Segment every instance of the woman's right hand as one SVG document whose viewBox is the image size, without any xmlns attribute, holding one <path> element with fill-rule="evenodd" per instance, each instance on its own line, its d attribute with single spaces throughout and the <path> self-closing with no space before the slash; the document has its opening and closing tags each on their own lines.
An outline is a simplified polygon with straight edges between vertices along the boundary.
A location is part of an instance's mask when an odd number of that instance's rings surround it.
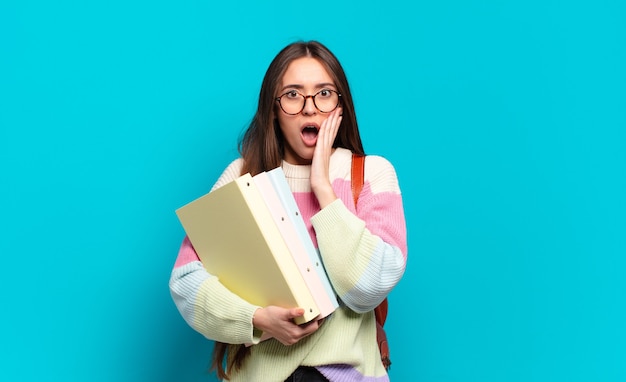
<svg viewBox="0 0 626 382">
<path fill-rule="evenodd" d="M 294 322 L 294 318 L 304 315 L 304 309 L 300 308 L 296 308 L 288 309 L 275 306 L 270 306 L 257 309 L 253 317 L 253 326 L 269 335 L 285 345 L 292 345 L 296 343 L 301 339 L 313 333 L 319 328 L 324 319 L 317 320 L 313 320 L 305 324 L 299 325 Z"/>
</svg>

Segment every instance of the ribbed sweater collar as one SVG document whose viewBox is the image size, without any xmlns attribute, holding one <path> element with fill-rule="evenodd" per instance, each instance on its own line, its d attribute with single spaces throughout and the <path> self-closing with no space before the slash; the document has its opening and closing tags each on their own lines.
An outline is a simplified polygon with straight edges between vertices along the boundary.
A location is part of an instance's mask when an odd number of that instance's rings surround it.
<svg viewBox="0 0 626 382">
<path fill-rule="evenodd" d="M 291 164 L 283 160 L 282 165 L 283 172 L 285 173 L 286 178 L 297 179 L 306 179 L 310 178 L 311 169 L 311 165 L 297 165 Z"/>
<path fill-rule="evenodd" d="M 297 165 L 291 164 L 283 160 L 282 163 L 282 168 L 286 178 L 297 179 L 309 179 L 311 171 L 311 165 Z M 334 161 L 343 161 L 347 158 L 350 159 L 350 151 L 344 148 L 337 148 L 331 156 L 331 168 Z"/>
</svg>

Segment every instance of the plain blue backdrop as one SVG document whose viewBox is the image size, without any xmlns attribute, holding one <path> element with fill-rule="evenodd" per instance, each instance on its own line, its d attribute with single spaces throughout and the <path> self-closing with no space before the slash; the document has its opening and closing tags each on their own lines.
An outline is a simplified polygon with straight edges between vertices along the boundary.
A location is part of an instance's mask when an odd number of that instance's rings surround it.
<svg viewBox="0 0 626 382">
<path fill-rule="evenodd" d="M 396 167 L 404 197 L 409 239 L 409 261 L 405 277 L 391 295 L 388 325 L 393 364 L 390 375 L 394 381 L 452 382 L 469 381 L 626 381 L 626 8 L 621 1 L 510 1 L 368 2 L 204 1 L 118 0 L 70 1 L 4 0 L 0 5 L 0 193 L 2 273 L 0 295 L 2 303 L 0 381 L 215 381 L 206 371 L 212 344 L 186 326 L 170 299 L 167 280 L 184 233 L 173 210 L 208 190 L 226 165 L 237 156 L 236 141 L 252 116 L 262 77 L 271 59 L 284 45 L 299 39 L 318 39 L 330 47 L 343 63 L 352 86 L 366 152 L 386 156 Z"/>
</svg>

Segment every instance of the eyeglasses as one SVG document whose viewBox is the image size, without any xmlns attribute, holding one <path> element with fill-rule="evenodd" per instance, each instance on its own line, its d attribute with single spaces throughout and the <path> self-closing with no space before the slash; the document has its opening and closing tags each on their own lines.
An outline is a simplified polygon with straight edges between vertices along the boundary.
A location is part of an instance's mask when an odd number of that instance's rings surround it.
<svg viewBox="0 0 626 382">
<path fill-rule="evenodd" d="M 329 113 L 336 109 L 340 105 L 341 94 L 334 90 L 328 89 L 323 89 L 312 95 L 304 95 L 294 90 L 289 91 L 276 98 L 282 110 L 287 114 L 292 115 L 296 115 L 302 112 L 304 110 L 307 98 L 312 98 L 314 106 L 322 113 Z"/>
</svg>

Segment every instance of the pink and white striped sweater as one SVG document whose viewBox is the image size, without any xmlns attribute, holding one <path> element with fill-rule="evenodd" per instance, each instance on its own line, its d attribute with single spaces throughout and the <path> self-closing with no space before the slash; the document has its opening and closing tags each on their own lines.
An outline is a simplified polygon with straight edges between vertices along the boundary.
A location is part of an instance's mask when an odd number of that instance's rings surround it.
<svg viewBox="0 0 626 382">
<path fill-rule="evenodd" d="M 381 302 L 400 280 L 404 272 L 407 258 L 407 235 L 401 195 L 395 170 L 387 160 L 379 156 L 367 156 L 365 162 L 364 185 L 359 198 L 358 209 L 354 206 L 350 182 L 351 154 L 349 150 L 339 148 L 331 155 L 330 168 L 331 182 L 338 199 L 322 210 L 310 188 L 310 166 L 297 166 L 283 162 L 283 169 L 314 242 L 319 251 L 332 284 L 340 300 L 340 306 L 316 332 L 291 346 L 285 346 L 273 339 L 259 342 L 260 333 L 252 327 L 252 316 L 257 307 L 246 302 L 226 289 L 216 277 L 205 271 L 187 237 L 183 242 L 170 279 L 170 288 L 173 299 L 182 316 L 190 326 L 209 339 L 233 344 L 254 343 L 241 369 L 231 375 L 231 381 L 283 381 L 300 365 L 315 366 L 332 382 L 381 382 L 390 380 L 381 362 L 376 341 L 375 318 L 372 310 Z M 213 187 L 215 189 L 238 177 L 242 166 L 242 159 L 237 159 L 228 166 Z"/>
</svg>

